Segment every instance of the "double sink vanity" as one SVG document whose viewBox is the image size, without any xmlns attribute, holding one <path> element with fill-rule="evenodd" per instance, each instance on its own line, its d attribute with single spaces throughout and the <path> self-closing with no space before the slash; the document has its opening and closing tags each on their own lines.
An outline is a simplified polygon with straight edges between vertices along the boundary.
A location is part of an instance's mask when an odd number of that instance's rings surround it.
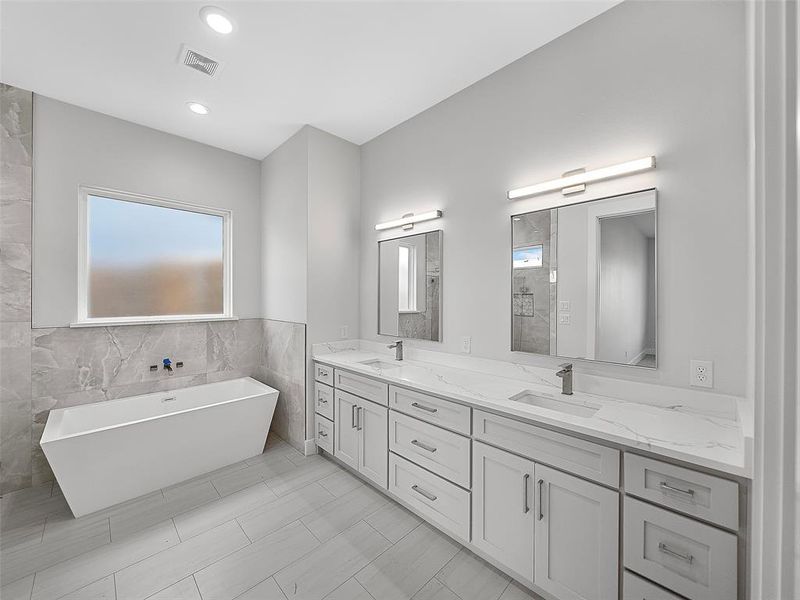
<svg viewBox="0 0 800 600">
<path fill-rule="evenodd" d="M 408 508 L 546 599 L 696 600 L 745 599 L 745 553 L 747 496 L 749 490 L 746 443 L 737 419 L 700 413 L 684 406 L 651 405 L 588 394 L 561 395 L 558 387 L 521 370 L 520 379 L 473 369 L 416 360 L 395 361 L 392 356 L 358 348 L 315 354 L 316 446 Z"/>
</svg>

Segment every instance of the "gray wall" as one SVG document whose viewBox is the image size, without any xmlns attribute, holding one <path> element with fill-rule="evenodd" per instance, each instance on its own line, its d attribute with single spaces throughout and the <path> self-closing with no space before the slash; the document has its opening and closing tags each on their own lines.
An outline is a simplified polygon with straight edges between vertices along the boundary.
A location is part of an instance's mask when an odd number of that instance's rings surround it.
<svg viewBox="0 0 800 600">
<path fill-rule="evenodd" d="M 34 207 L 33 323 L 35 327 L 66 326 L 77 318 L 78 190 L 80 185 L 97 186 L 233 210 L 234 266 L 233 313 L 240 318 L 259 317 L 260 260 L 259 215 L 259 161 L 37 95 L 34 101 L 34 185 L 36 196 Z"/>
<path fill-rule="evenodd" d="M 472 336 L 472 352 L 479 356 L 554 367 L 557 360 L 509 351 L 510 215 L 536 209 L 537 199 L 508 202 L 506 190 L 549 179 L 571 168 L 603 166 L 655 153 L 659 167 L 652 172 L 591 185 L 585 194 L 586 200 L 655 186 L 659 189 L 659 371 L 651 372 L 610 365 L 578 365 L 587 372 L 687 387 L 690 358 L 709 359 L 715 362 L 715 389 L 741 395 L 745 390 L 747 297 L 745 9 L 742 2 L 625 2 L 379 137 L 362 147 L 361 337 L 386 340 L 376 335 L 377 239 L 373 224 L 413 211 L 443 208 L 445 218 L 416 230 L 444 228 L 443 344 L 410 342 L 428 348 L 458 353 L 461 336 Z"/>
</svg>

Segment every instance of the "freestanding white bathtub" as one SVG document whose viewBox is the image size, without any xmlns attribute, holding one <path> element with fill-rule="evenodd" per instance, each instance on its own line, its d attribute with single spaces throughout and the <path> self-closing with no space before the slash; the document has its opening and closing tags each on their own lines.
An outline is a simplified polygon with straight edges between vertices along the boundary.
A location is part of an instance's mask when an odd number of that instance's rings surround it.
<svg viewBox="0 0 800 600">
<path fill-rule="evenodd" d="M 75 517 L 79 517 L 259 454 L 263 451 L 278 397 L 278 391 L 251 378 L 250 377 L 50 411 L 41 442 L 43 451 Z"/>
</svg>

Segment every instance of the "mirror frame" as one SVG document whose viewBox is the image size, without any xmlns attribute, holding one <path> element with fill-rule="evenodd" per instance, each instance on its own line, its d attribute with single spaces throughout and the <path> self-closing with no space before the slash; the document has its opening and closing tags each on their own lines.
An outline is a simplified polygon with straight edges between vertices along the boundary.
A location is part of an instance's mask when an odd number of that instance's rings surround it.
<svg viewBox="0 0 800 600">
<path fill-rule="evenodd" d="M 510 217 L 510 249 L 508 265 L 509 269 L 509 313 L 510 317 L 509 326 L 509 345 L 511 353 L 518 353 L 526 355 L 557 358 L 561 360 L 578 361 L 588 364 L 601 364 L 640 369 L 650 372 L 658 372 L 660 351 L 659 342 L 659 243 L 660 234 L 659 227 L 659 201 L 657 187 L 648 187 L 594 198 L 576 201 L 571 201 L 567 198 L 560 204 L 550 204 L 545 208 L 512 213 Z M 514 333 L 513 325 L 514 279 L 513 259 L 514 243 L 514 218 L 546 210 L 556 210 L 573 206 L 622 198 L 651 191 L 654 196 L 655 207 L 654 212 L 656 239 L 654 254 L 655 267 L 654 271 L 655 299 L 654 313 L 655 323 L 655 365 L 651 367 L 635 364 L 630 364 L 604 360 L 564 356 L 555 353 L 543 354 L 514 349 L 513 339 Z M 556 303 L 558 303 L 558 287 L 556 293 Z M 596 278 L 596 286 L 599 286 L 599 278 Z"/>
<path fill-rule="evenodd" d="M 443 338 L 443 239 L 444 229 L 434 229 L 424 231 L 380 239 L 377 241 L 378 247 L 377 273 L 377 302 L 376 329 L 377 335 L 402 339 L 407 339 L 441 343 Z M 439 254 L 440 258 L 439 273 L 440 284 L 438 308 L 439 320 L 438 336 L 436 339 L 414 338 L 405 337 L 401 335 L 384 334 L 380 332 L 381 283 L 381 263 L 380 259 L 381 243 L 394 241 L 412 237 L 418 235 L 427 235 L 433 233 L 439 233 Z"/>
</svg>

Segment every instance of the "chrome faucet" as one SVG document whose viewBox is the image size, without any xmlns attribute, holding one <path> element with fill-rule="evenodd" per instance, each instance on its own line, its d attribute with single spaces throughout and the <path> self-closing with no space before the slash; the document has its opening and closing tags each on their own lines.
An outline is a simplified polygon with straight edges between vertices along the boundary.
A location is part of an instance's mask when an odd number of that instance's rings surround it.
<svg viewBox="0 0 800 600">
<path fill-rule="evenodd" d="M 570 363 L 559 364 L 560 370 L 555 374 L 562 379 L 562 394 L 567 395 L 573 395 L 573 365 Z"/>
<path fill-rule="evenodd" d="M 399 340 L 392 344 L 387 347 L 391 349 L 396 349 L 396 361 L 403 361 L 403 341 Z"/>
</svg>

